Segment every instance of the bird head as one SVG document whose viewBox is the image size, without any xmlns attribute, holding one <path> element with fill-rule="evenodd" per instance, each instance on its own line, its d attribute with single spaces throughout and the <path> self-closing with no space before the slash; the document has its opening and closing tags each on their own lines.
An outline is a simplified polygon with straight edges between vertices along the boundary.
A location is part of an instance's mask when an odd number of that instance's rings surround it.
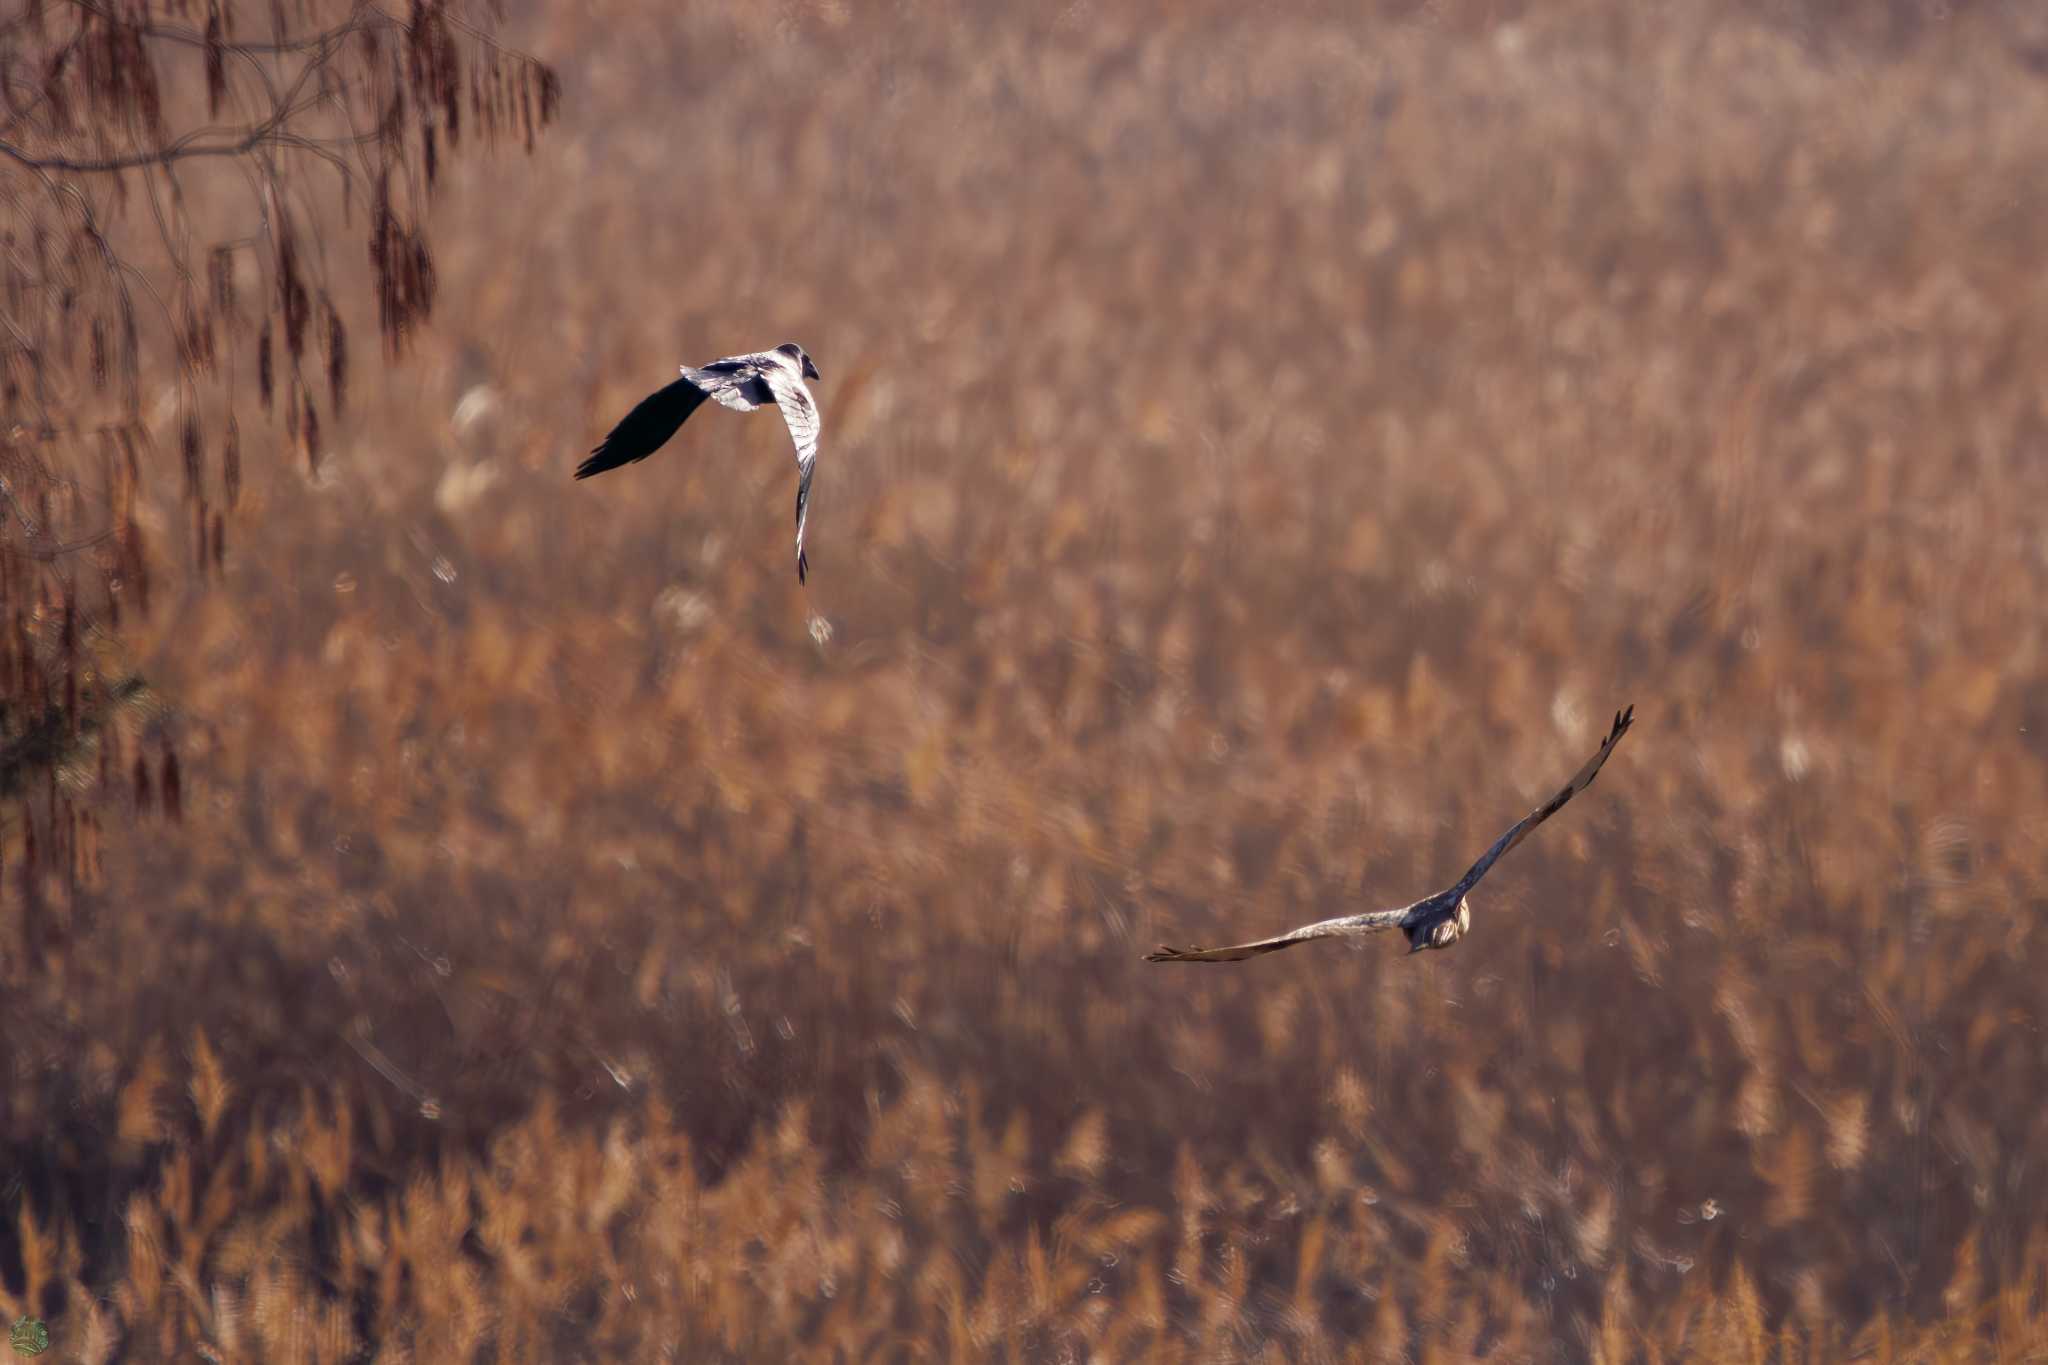
<svg viewBox="0 0 2048 1365">
<path fill-rule="evenodd" d="M 797 362 L 803 377 L 815 380 L 822 378 L 815 364 L 801 346 L 793 342 L 781 344 L 776 350 Z"/>
</svg>

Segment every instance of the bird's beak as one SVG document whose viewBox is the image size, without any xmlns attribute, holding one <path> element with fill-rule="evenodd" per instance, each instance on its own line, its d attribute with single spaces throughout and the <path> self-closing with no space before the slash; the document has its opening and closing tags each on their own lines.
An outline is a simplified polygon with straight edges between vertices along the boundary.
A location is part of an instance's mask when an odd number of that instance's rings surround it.
<svg viewBox="0 0 2048 1365">
<path fill-rule="evenodd" d="M 804 377 L 815 380 L 820 380 L 821 376 L 814 362 L 806 355 L 803 361 L 802 372 Z"/>
</svg>

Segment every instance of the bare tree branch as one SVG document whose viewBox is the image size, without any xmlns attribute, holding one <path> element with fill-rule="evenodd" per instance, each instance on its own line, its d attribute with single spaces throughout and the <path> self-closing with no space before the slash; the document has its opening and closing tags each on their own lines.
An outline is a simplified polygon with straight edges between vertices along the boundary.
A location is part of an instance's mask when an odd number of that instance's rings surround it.
<svg viewBox="0 0 2048 1365">
<path fill-rule="evenodd" d="M 370 0 L 296 0 L 292 28 L 274 6 L 267 40 L 235 35 L 235 0 L 193 0 L 194 27 L 152 5 L 109 0 L 46 0 L 0 20 L 0 420 L 0 748 L 22 755 L 21 735 L 46 731 L 70 694 L 99 685 L 73 644 L 82 620 L 117 624 L 123 612 L 146 611 L 159 565 L 142 527 L 183 524 L 193 572 L 219 572 L 248 447 L 320 459 L 322 424 L 342 405 L 349 372 L 348 318 L 373 308 L 386 355 L 397 356 L 432 308 L 436 278 L 424 213 L 441 158 L 457 153 L 466 116 L 472 147 L 510 136 L 526 144 L 553 116 L 560 85 L 545 65 L 498 48 L 489 31 L 490 0 L 413 0 L 402 14 Z M 174 489 L 155 483 L 156 451 L 179 449 L 185 477 Z M 137 518 L 140 501 L 182 495 L 191 508 L 184 516 Z M 347 211 L 361 198 L 369 221 L 333 238 L 335 193 Z M 362 273 L 345 269 L 348 248 L 367 251 L 367 286 Z M 248 412 L 251 371 L 263 411 Z"/>
</svg>

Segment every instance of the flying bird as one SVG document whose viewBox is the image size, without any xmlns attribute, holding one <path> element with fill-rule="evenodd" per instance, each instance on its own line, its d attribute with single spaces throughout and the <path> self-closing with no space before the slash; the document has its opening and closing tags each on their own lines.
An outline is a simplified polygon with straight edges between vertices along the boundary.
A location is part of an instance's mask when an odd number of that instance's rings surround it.
<svg viewBox="0 0 2048 1365">
<path fill-rule="evenodd" d="M 796 558 L 799 583 L 806 581 L 808 565 L 804 545 L 811 483 L 817 454 L 820 422 L 817 407 L 803 380 L 821 378 L 813 361 L 799 344 L 787 342 L 770 351 L 719 359 L 701 368 L 681 367 L 682 378 L 644 398 L 619 422 L 575 470 L 577 480 L 644 459 L 660 448 L 707 397 L 734 411 L 747 412 L 771 402 L 780 409 L 793 439 L 799 477 L 796 499 Z"/>
<path fill-rule="evenodd" d="M 1592 783 L 1614 747 L 1632 725 L 1633 706 L 1617 714 L 1612 729 L 1596 753 L 1558 793 L 1503 833 L 1453 887 L 1407 906 L 1315 922 L 1274 937 L 1228 947 L 1209 949 L 1175 949 L 1163 945 L 1144 959 L 1155 962 L 1234 962 L 1320 938 L 1356 936 L 1398 927 L 1404 931 L 1412 952 L 1451 947 L 1468 932 L 1472 921 L 1468 893 L 1496 861 Z"/>
</svg>

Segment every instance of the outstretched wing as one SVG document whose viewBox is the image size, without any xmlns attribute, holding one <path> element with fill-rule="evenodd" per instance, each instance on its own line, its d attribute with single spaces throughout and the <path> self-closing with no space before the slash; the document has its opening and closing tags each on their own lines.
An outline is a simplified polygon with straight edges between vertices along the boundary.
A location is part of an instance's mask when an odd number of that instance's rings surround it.
<svg viewBox="0 0 2048 1365">
<path fill-rule="evenodd" d="M 662 446 L 707 397 L 703 388 L 685 376 L 643 399 L 619 422 L 574 471 L 578 480 L 648 457 Z"/>
<path fill-rule="evenodd" d="M 1632 705 L 1617 714 L 1612 729 L 1598 750 L 1559 792 L 1505 832 L 1467 872 L 1450 894 L 1453 901 L 1468 892 L 1501 856 L 1512 849 L 1581 791 L 1590 786 L 1619 740 L 1632 725 L 1633 709 Z"/>
<path fill-rule="evenodd" d="M 716 360 L 701 368 L 682 367 L 682 376 L 720 404 L 734 411 L 747 412 L 774 400 L 776 396 L 764 375 L 775 368 L 773 355 L 747 355 Z"/>
<path fill-rule="evenodd" d="M 1176 949 L 1163 945 L 1156 951 L 1145 955 L 1145 960 L 1151 962 L 1233 962 L 1280 950 L 1312 939 L 1363 935 L 1400 926 L 1414 907 L 1405 907 L 1331 919 L 1310 924 L 1274 937 L 1228 947 Z"/>
<path fill-rule="evenodd" d="M 796 546 L 797 572 L 800 583 L 806 580 L 808 564 L 804 548 L 811 484 L 818 451 L 820 423 L 816 405 L 800 375 L 780 365 L 763 366 L 762 376 L 784 417 L 793 441 L 799 476 L 796 504 Z"/>
</svg>

